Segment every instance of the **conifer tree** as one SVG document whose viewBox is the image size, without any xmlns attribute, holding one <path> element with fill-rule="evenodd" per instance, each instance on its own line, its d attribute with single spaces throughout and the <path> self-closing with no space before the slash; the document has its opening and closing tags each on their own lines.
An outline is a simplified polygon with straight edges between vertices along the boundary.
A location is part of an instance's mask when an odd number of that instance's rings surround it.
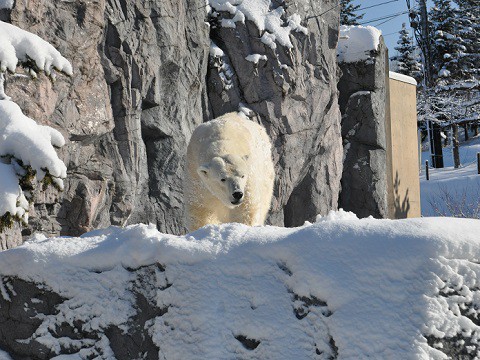
<svg viewBox="0 0 480 360">
<path fill-rule="evenodd" d="M 460 77 L 459 68 L 459 59 L 462 53 L 465 49 L 462 38 L 458 34 L 459 25 L 457 16 L 450 0 L 433 0 L 434 6 L 430 12 L 431 27 L 433 43 L 433 64 L 437 81 L 444 83 L 451 83 Z"/>
<path fill-rule="evenodd" d="M 480 76 L 480 5 L 477 0 L 454 0 L 458 7 L 454 10 L 456 16 L 458 29 L 457 34 L 461 41 L 461 49 L 458 67 L 460 73 L 463 79 L 474 78 Z"/>
<path fill-rule="evenodd" d="M 398 51 L 398 56 L 394 56 L 391 58 L 397 62 L 397 71 L 402 74 L 410 76 L 414 78 L 419 82 L 422 76 L 420 63 L 417 61 L 415 53 L 415 47 L 413 43 L 412 37 L 410 35 L 405 23 L 403 23 L 402 28 L 399 32 L 400 36 L 399 40 L 397 42 L 398 46 L 394 49 Z"/>
<path fill-rule="evenodd" d="M 340 24 L 343 25 L 358 25 L 358 21 L 362 19 L 364 15 L 365 14 L 362 14 L 358 15 L 357 12 L 360 7 L 360 5 L 354 5 L 352 0 L 340 0 L 341 7 L 340 14 Z"/>
</svg>

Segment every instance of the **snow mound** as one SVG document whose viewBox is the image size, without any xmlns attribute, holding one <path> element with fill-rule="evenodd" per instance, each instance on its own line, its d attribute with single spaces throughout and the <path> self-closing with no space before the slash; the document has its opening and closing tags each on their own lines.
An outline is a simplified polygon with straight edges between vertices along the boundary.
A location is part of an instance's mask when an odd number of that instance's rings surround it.
<svg viewBox="0 0 480 360">
<path fill-rule="evenodd" d="M 246 18 L 255 24 L 262 36 L 262 40 L 265 44 L 273 49 L 276 49 L 276 42 L 288 48 L 293 48 L 290 38 L 290 34 L 295 31 L 307 34 L 308 30 L 300 24 L 302 20 L 298 14 L 293 14 L 287 17 L 284 8 L 281 6 L 274 7 L 272 0 L 245 0 L 241 1 L 223 0 L 208 0 L 209 7 L 218 12 L 226 12 L 232 15 L 232 19 L 221 19 L 220 26 L 228 28 L 235 28 L 237 22 L 244 23 Z"/>
<path fill-rule="evenodd" d="M 72 66 L 69 61 L 62 56 L 51 44 L 36 35 L 21 29 L 11 24 L 0 21 L 0 71 L 5 72 L 7 70 L 14 73 L 19 62 L 33 61 L 36 66 L 39 70 L 44 71 L 47 75 L 51 75 L 54 69 L 62 72 L 68 75 L 73 75 Z M 8 8 L 9 1 L 4 2 Z"/>
<path fill-rule="evenodd" d="M 316 223 L 320 222 L 337 221 L 352 221 L 359 220 L 359 218 L 352 212 L 344 211 L 343 209 L 339 209 L 339 211 L 335 211 L 331 210 L 328 214 L 327 216 L 317 215 L 316 219 Z"/>
<path fill-rule="evenodd" d="M 37 316 L 41 324 L 28 341 L 38 341 L 59 355 L 66 347 L 70 356 L 113 358 L 115 346 L 104 334 L 114 326 L 127 334 L 137 313 L 147 314 L 134 301 L 139 291 L 156 310 L 140 327 L 156 346 L 160 358 L 249 359 L 375 358 L 418 359 L 445 359 L 441 343 L 449 344 L 449 350 L 456 346 L 470 356 L 479 355 L 480 243 L 480 221 L 444 218 L 397 220 L 358 219 L 351 213 L 333 212 L 316 223 L 298 228 L 250 227 L 239 224 L 207 226 L 185 236 L 173 236 L 160 233 L 152 226 L 138 225 L 94 231 L 79 238 L 35 238 L 17 248 L 0 253 L 0 301 L 13 303 L 16 295 L 12 279 L 20 279 L 41 284 L 42 289 L 55 291 L 62 299 L 54 311 Z M 57 328 L 66 322 L 84 335 L 72 338 L 55 336 Z M 468 346 L 458 345 L 460 337 Z"/>
<path fill-rule="evenodd" d="M 367 60 L 371 57 L 371 51 L 377 51 L 380 43 L 380 36 L 382 35 L 381 31 L 374 27 L 370 26 L 352 26 L 342 25 L 340 28 L 340 35 L 337 49 L 338 61 L 341 62 L 349 63 Z"/>
</svg>

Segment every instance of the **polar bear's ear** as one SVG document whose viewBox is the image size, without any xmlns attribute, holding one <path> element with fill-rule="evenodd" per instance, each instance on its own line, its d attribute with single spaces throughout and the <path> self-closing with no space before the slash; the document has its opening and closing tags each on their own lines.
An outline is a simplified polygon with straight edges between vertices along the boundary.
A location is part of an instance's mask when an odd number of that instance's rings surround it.
<svg viewBox="0 0 480 360">
<path fill-rule="evenodd" d="M 204 177 L 208 176 L 208 173 L 209 169 L 208 165 L 202 165 L 198 167 L 197 172 L 200 175 L 198 176 Z"/>
<path fill-rule="evenodd" d="M 245 155 L 243 157 L 242 155 L 242 159 L 245 161 L 248 161 L 249 157 L 249 155 Z"/>
</svg>

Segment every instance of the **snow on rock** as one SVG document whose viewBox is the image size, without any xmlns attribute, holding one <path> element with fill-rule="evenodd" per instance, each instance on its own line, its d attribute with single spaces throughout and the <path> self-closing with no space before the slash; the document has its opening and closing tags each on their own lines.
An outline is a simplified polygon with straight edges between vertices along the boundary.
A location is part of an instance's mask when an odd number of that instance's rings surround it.
<svg viewBox="0 0 480 360">
<path fill-rule="evenodd" d="M 377 50 L 380 43 L 380 36 L 382 35 L 381 31 L 374 27 L 370 26 L 350 26 L 344 25 L 340 27 L 340 36 L 337 50 L 338 56 L 338 61 L 348 63 L 363 61 L 371 58 L 371 52 Z"/>
<path fill-rule="evenodd" d="M 59 294 L 56 311 L 37 315 L 38 327 L 28 341 L 44 344 L 56 354 L 67 353 L 78 359 L 82 353 L 92 357 L 113 358 L 119 342 L 113 338 L 112 327 L 120 329 L 117 335 L 140 329 L 154 343 L 161 359 L 203 358 L 207 359 L 312 359 L 343 358 L 446 359 L 440 344 L 449 344 L 448 351 L 458 348 L 469 356 L 480 356 L 478 315 L 480 294 L 480 220 L 441 218 L 397 220 L 358 219 L 355 215 L 341 211 L 318 218 L 316 223 L 297 228 L 253 227 L 237 224 L 205 227 L 184 236 L 160 234 L 153 226 L 139 225 L 94 231 L 79 238 L 34 238 L 17 248 L 0 253 L 0 316 L 9 316 L 10 312 L 2 312 L 1 304 L 14 303 L 21 292 L 14 286 L 16 279 L 43 284 L 41 289 Z M 56 330 L 68 323 L 83 335 L 58 337 Z M 139 292 L 143 295 L 153 309 L 140 308 L 137 301 Z M 0 348 L 5 349 L 15 340 L 0 336 Z M 150 314 L 138 327 L 132 325 L 138 318 L 137 314 Z M 134 359 L 146 353 L 130 354 Z M 468 346 L 462 346 L 458 339 L 463 339 Z"/>
<path fill-rule="evenodd" d="M 301 25 L 301 18 L 297 13 L 287 17 L 284 9 L 281 5 L 275 8 L 271 0 L 245 0 L 241 1 L 223 0 L 209 0 L 209 6 L 216 11 L 229 13 L 234 16 L 230 19 L 221 19 L 221 27 L 234 28 L 236 22 L 244 23 L 246 18 L 255 24 L 262 35 L 262 41 L 273 49 L 277 48 L 275 42 L 288 48 L 292 48 L 293 46 L 290 40 L 290 34 L 295 31 L 307 34 L 308 32 L 307 28 Z"/>
<path fill-rule="evenodd" d="M 233 82 L 234 72 L 228 62 L 228 59 L 226 59 L 224 51 L 219 47 L 211 40 L 210 49 L 210 60 L 215 68 L 217 69 L 220 78 L 224 89 L 227 90 L 231 89 L 233 86 Z"/>
<path fill-rule="evenodd" d="M 7 100 L 0 100 L 0 217 L 7 213 L 20 218 L 28 223 L 28 216 L 29 204 L 22 189 L 19 184 L 19 179 L 26 174 L 25 166 L 29 166 L 36 171 L 37 180 L 42 180 L 48 171 L 53 181 L 59 188 L 63 190 L 63 180 L 66 176 L 66 166 L 59 158 L 54 147 L 61 147 L 66 143 L 60 132 L 48 126 L 38 125 L 35 121 L 24 115 L 19 106 L 14 102 Z"/>
<path fill-rule="evenodd" d="M 66 178 L 66 165 L 59 159 L 54 147 L 60 147 L 65 144 L 65 140 L 59 131 L 48 126 L 38 125 L 35 121 L 24 115 L 20 108 L 16 103 L 6 100 L 0 100 L 0 156 L 11 156 L 22 161 L 24 165 L 29 165 L 36 171 L 38 179 L 42 181 L 46 170 L 54 177 L 61 179 Z"/>
<path fill-rule="evenodd" d="M 10 9 L 12 8 L 14 4 L 14 0 L 0 0 L 0 9 Z"/>
<path fill-rule="evenodd" d="M 17 205 L 22 195 L 22 192 L 19 186 L 17 174 L 11 164 L 4 164 L 0 162 L 0 216 L 8 212 L 13 215 L 17 215 L 21 217 L 25 214 L 25 210 L 29 210 L 27 205 L 26 209 Z"/>
<path fill-rule="evenodd" d="M 9 354 L 1 350 L 0 351 L 0 360 L 13 360 L 9 355 Z"/>
<path fill-rule="evenodd" d="M 209 52 L 210 56 L 215 57 L 220 57 L 224 56 L 224 51 L 219 47 L 212 41 L 211 42 L 210 48 Z"/>
<path fill-rule="evenodd" d="M 0 21 L 0 71 L 4 72 L 8 69 L 10 72 L 14 72 L 19 62 L 27 62 L 29 59 L 33 61 L 38 69 L 45 72 L 48 75 L 52 75 L 53 69 L 63 72 L 68 75 L 72 75 L 72 66 L 69 61 L 62 56 L 51 44 L 36 35 L 21 29 L 11 24 Z M 9 1 L 2 1 L 8 5 Z"/>
<path fill-rule="evenodd" d="M 258 64 L 260 60 L 267 61 L 267 57 L 266 55 L 256 54 L 250 54 L 245 58 L 246 60 L 255 64 Z"/>
</svg>

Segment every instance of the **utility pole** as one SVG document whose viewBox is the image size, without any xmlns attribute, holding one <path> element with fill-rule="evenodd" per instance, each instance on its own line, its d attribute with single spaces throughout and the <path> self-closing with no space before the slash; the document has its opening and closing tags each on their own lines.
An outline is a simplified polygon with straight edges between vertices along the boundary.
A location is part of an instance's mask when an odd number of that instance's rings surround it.
<svg viewBox="0 0 480 360">
<path fill-rule="evenodd" d="M 430 32 L 428 26 L 428 16 L 426 4 L 426 0 L 418 0 L 420 17 L 420 25 L 422 37 L 422 50 L 424 54 L 425 60 L 425 76 L 427 88 L 431 88 L 433 84 L 432 67 L 432 59 L 430 47 Z"/>
<path fill-rule="evenodd" d="M 425 99 L 425 113 L 429 114 L 428 103 L 428 91 L 433 85 L 433 70 L 431 49 L 430 34 L 428 23 L 428 15 L 426 3 L 426 0 L 415 0 L 418 4 L 418 11 L 411 8 L 410 0 L 406 0 L 409 13 L 411 27 L 413 28 L 417 44 L 419 44 L 422 51 L 424 69 L 423 88 Z M 443 159 L 442 139 L 441 134 L 442 128 L 438 123 L 427 120 L 427 127 L 432 163 L 433 168 L 444 168 Z"/>
</svg>

